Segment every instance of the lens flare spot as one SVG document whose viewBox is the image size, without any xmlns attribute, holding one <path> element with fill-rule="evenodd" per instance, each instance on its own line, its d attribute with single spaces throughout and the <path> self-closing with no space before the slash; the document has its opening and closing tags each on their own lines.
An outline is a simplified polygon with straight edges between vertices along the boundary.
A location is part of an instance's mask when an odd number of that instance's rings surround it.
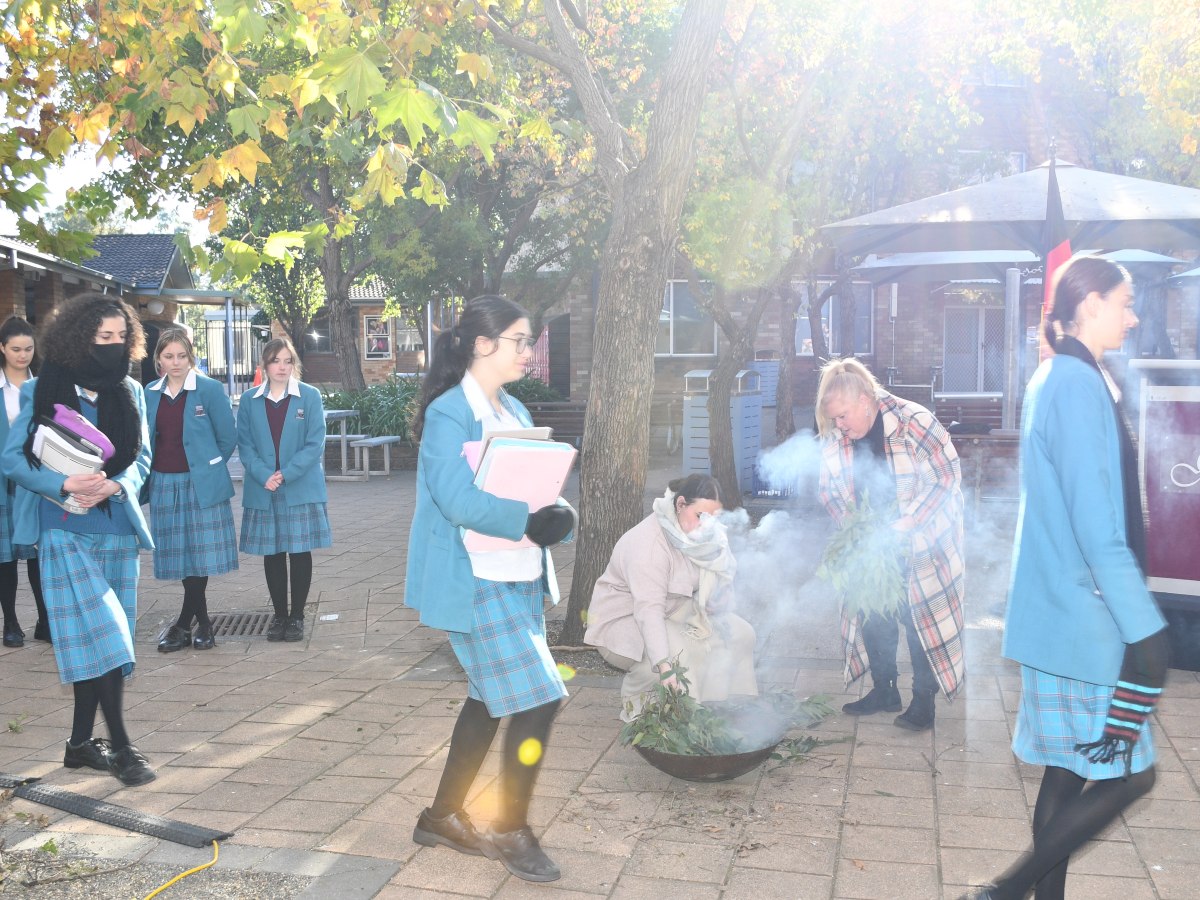
<svg viewBox="0 0 1200 900">
<path fill-rule="evenodd" d="M 564 681 L 570 681 L 576 676 L 576 670 L 572 667 L 563 663 L 557 664 L 557 669 L 560 676 Z"/>
<path fill-rule="evenodd" d="M 523 765 L 532 766 L 538 763 L 542 756 L 543 752 L 543 747 L 541 742 L 535 738 L 528 738 L 520 744 L 518 751 L 518 759 Z"/>
</svg>

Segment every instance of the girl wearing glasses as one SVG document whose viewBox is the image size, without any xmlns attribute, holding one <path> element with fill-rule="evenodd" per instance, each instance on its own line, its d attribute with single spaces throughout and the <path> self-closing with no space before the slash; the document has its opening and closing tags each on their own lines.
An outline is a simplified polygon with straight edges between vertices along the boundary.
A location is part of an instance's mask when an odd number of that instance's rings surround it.
<svg viewBox="0 0 1200 900">
<path fill-rule="evenodd" d="M 304 612 L 312 577 L 312 549 L 331 546 L 332 540 L 326 511 L 327 497 L 323 466 L 326 427 L 321 396 L 317 389 L 299 381 L 301 366 L 291 341 L 287 337 L 272 339 L 264 346 L 260 360 L 266 377 L 261 385 L 242 394 L 237 421 L 237 446 L 245 469 L 241 551 L 263 556 L 265 576 L 275 615 L 267 630 L 267 641 L 301 642 L 304 635 Z M 288 588 L 292 589 L 290 612 L 288 605 Z"/>
<path fill-rule="evenodd" d="M 468 693 L 452 735 L 447 761 L 433 804 L 419 815 L 413 841 L 426 846 L 443 845 L 462 853 L 499 859 L 511 873 L 527 881 L 546 882 L 559 878 L 559 867 L 543 852 L 528 823 L 528 808 L 554 717 L 567 690 L 546 645 L 542 598 L 557 593 L 545 548 L 566 538 L 575 518 L 568 507 L 551 506 L 532 512 L 524 502 L 499 498 L 477 488 L 463 452 L 464 442 L 480 440 L 484 431 L 532 426 L 528 411 L 502 388 L 524 375 L 533 341 L 526 312 L 502 296 L 483 296 L 467 303 L 455 327 L 439 336 L 415 425 L 421 437 L 417 478 L 417 497 L 408 553 L 405 604 L 419 610 L 421 623 L 447 631 L 450 643 L 468 678 Z M 504 716 L 511 719 L 504 738 L 498 817 L 487 832 L 479 835 L 464 809 L 466 798 Z M 468 553 L 460 528 L 516 541 L 526 534 L 538 547 Z"/>
</svg>

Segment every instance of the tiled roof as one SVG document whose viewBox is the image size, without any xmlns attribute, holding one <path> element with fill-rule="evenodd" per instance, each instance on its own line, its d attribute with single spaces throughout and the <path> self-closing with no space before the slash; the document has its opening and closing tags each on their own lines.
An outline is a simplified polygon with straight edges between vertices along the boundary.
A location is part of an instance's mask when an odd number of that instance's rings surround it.
<svg viewBox="0 0 1200 900">
<path fill-rule="evenodd" d="M 173 234 L 113 234 L 95 236 L 92 247 L 100 254 L 85 261 L 88 267 L 109 274 L 137 288 L 157 288 L 162 286 L 178 248 Z"/>
<path fill-rule="evenodd" d="M 366 280 L 351 286 L 349 290 L 349 299 L 353 302 L 371 301 L 380 302 L 386 301 L 390 295 L 390 290 L 382 280 L 375 276 L 370 276 Z"/>
</svg>

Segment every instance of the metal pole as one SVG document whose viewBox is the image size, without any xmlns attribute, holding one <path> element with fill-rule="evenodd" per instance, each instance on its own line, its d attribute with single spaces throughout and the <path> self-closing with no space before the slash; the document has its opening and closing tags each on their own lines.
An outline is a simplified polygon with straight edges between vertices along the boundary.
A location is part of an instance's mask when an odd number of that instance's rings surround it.
<svg viewBox="0 0 1200 900">
<path fill-rule="evenodd" d="M 227 389 L 231 398 L 235 396 L 234 364 L 235 348 L 233 321 L 233 305 L 232 296 L 227 294 L 225 298 L 225 356 L 227 375 Z"/>
<path fill-rule="evenodd" d="M 1014 267 L 1006 269 L 1005 278 L 1005 357 L 1007 361 L 1001 427 L 1006 430 L 1014 430 L 1017 426 L 1017 399 L 1022 365 L 1023 345 L 1021 330 L 1021 270 Z"/>
</svg>

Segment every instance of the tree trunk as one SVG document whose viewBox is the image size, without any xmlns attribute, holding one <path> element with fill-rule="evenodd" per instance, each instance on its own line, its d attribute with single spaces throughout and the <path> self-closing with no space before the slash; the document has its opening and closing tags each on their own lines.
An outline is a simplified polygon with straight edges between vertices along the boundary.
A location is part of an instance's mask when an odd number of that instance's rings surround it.
<svg viewBox="0 0 1200 900">
<path fill-rule="evenodd" d="M 357 317 L 349 298 L 349 289 L 352 278 L 343 270 L 340 240 L 327 239 L 320 264 L 326 290 L 326 305 L 329 320 L 331 346 L 335 356 L 343 389 L 351 392 L 364 390 L 366 385 L 362 370 L 357 339 Z"/>
<path fill-rule="evenodd" d="M 795 403 L 793 377 L 797 364 L 795 335 L 799 304 L 803 294 L 787 285 L 780 293 L 781 349 L 776 401 L 776 437 L 779 442 L 785 441 L 795 432 L 794 409 Z"/>
</svg>

